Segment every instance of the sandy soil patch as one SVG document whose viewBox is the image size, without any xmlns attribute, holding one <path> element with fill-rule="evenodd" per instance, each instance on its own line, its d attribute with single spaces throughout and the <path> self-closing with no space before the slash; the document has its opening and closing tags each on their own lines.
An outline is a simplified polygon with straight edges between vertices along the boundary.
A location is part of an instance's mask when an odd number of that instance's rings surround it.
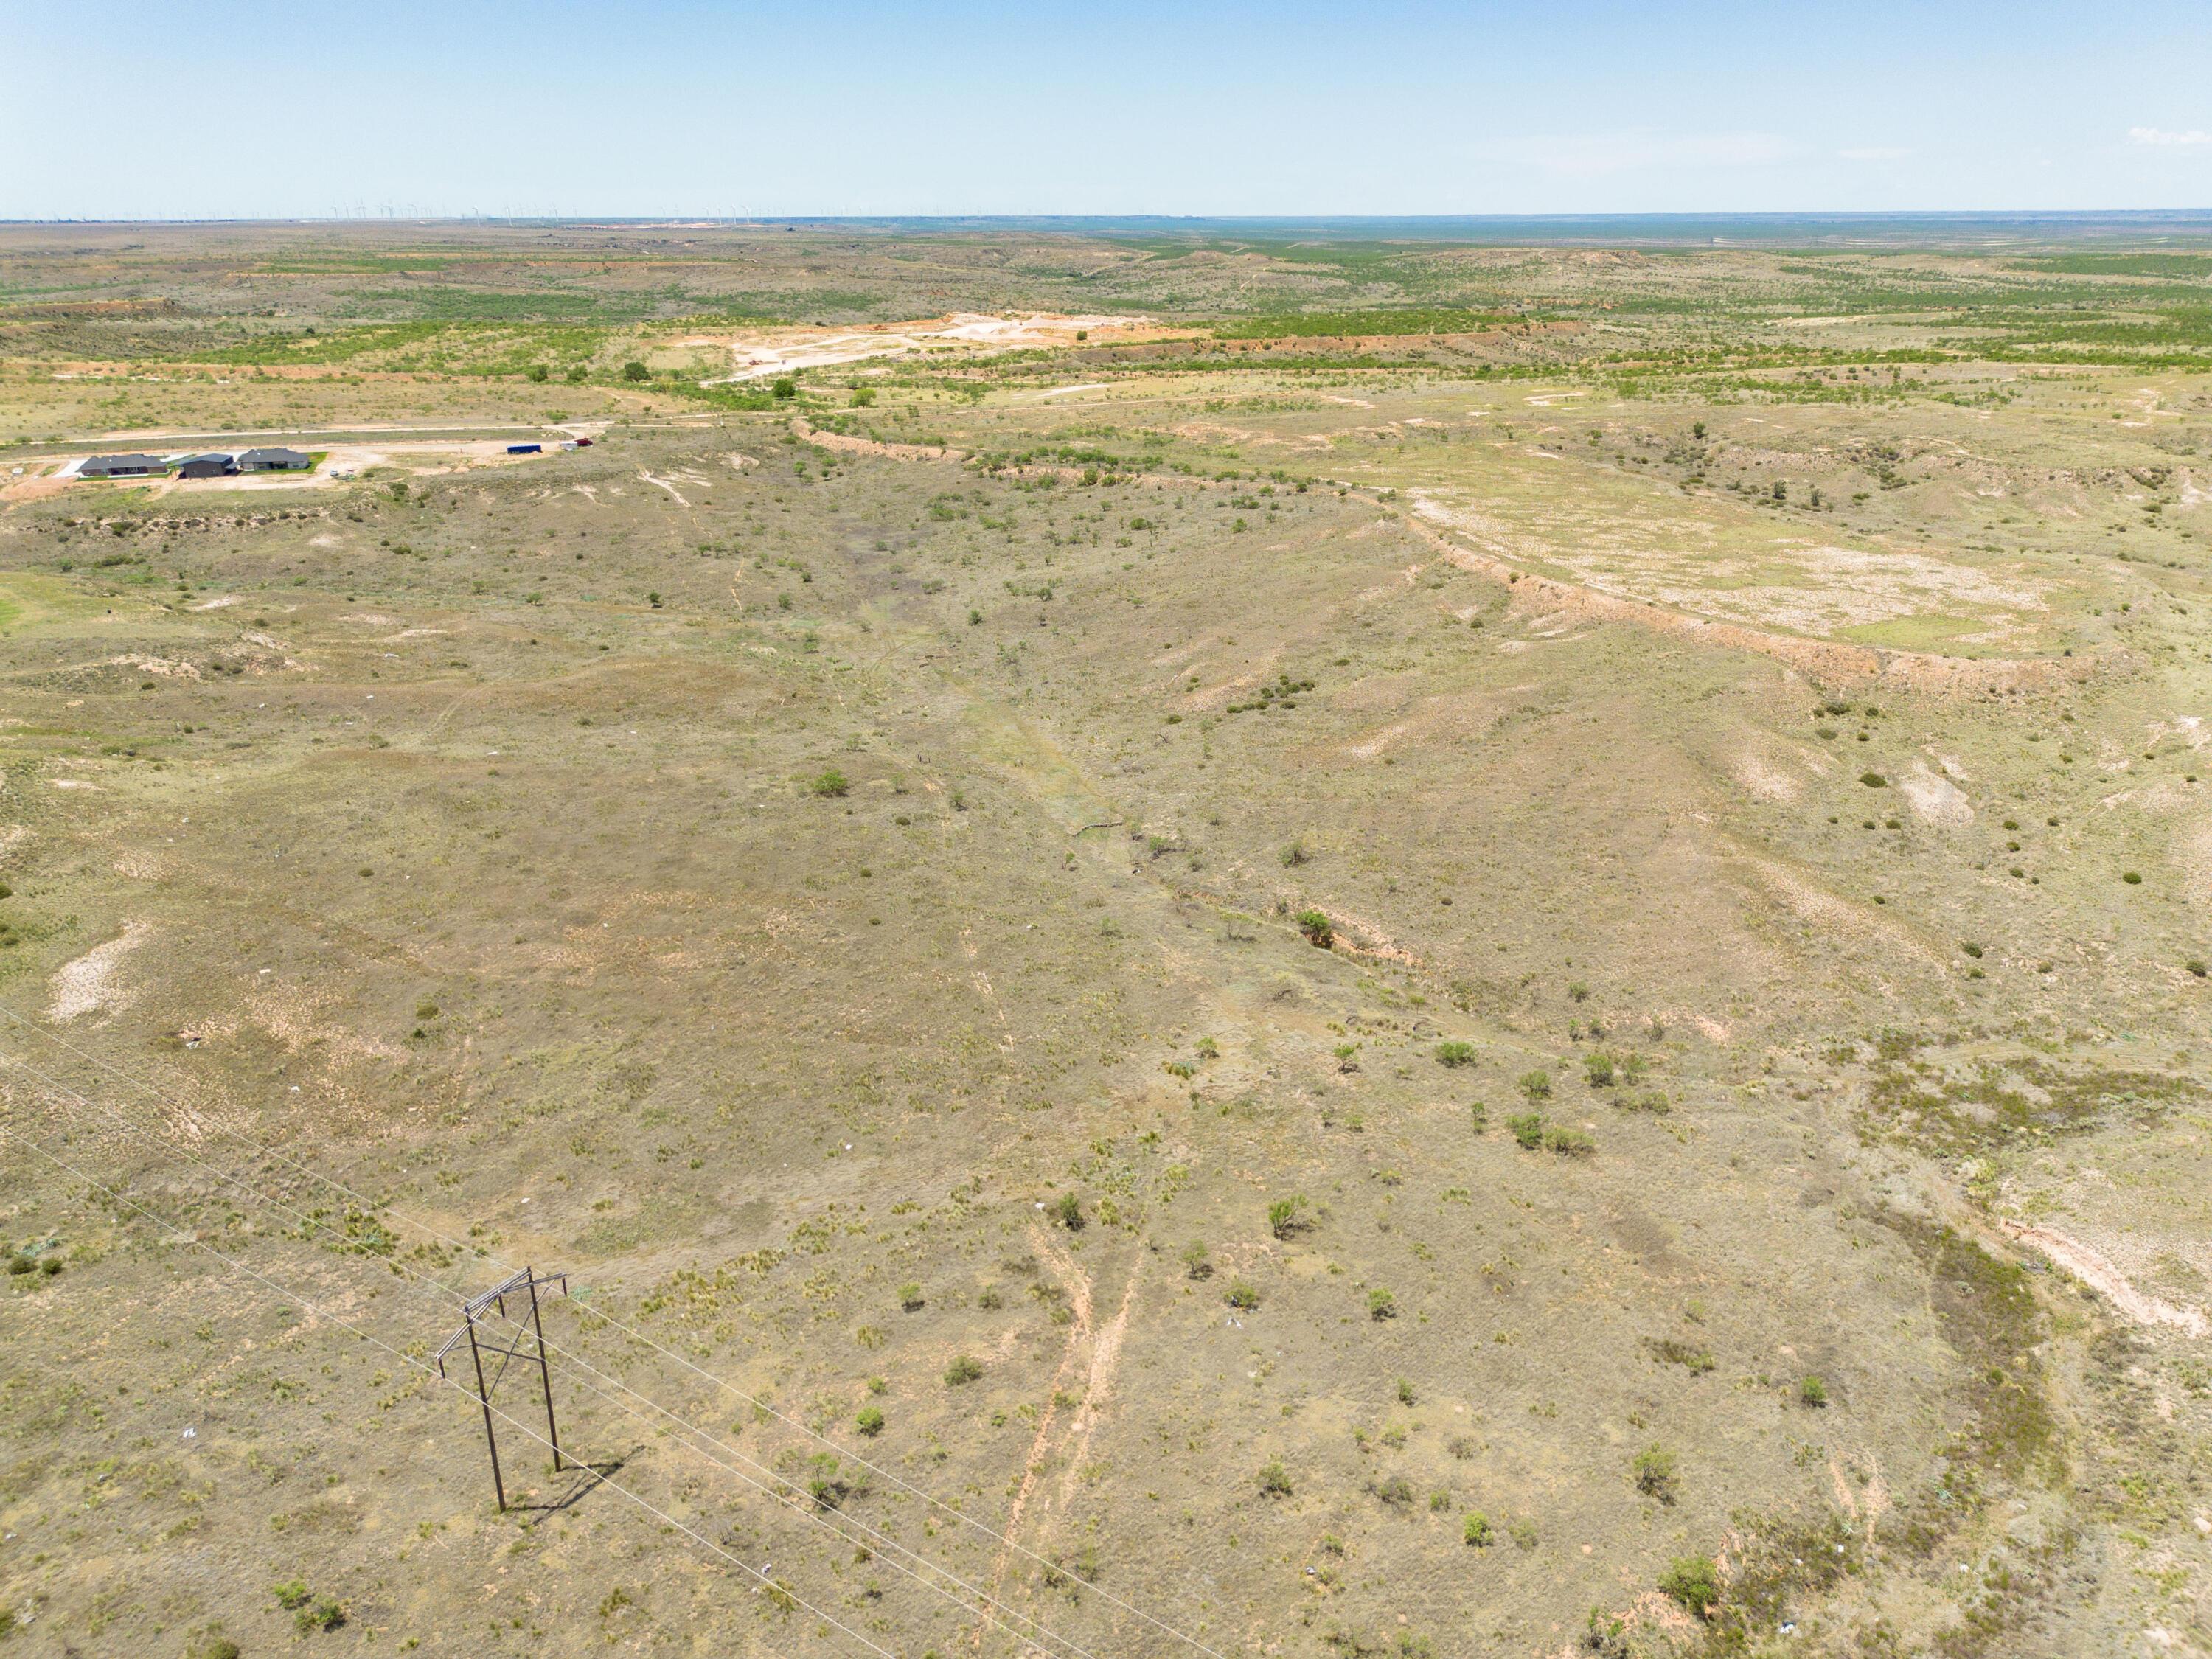
<svg viewBox="0 0 2212 1659">
<path fill-rule="evenodd" d="M 678 343 L 686 346 L 718 346 L 731 352 L 733 373 L 709 384 L 749 380 L 809 368 L 834 367 L 878 358 L 958 349 L 964 356 L 988 356 L 1007 350 L 1075 345 L 1078 333 L 1121 338 L 1158 331 L 1156 325 L 1143 318 L 1116 316 L 1069 316 L 1041 313 L 1002 315 L 957 313 L 937 319 L 849 330 L 783 329 L 763 334 L 691 336 Z"/>
<path fill-rule="evenodd" d="M 161 678 L 197 681 L 201 678 L 198 669 L 190 662 L 134 653 L 118 656 L 106 659 L 108 666 L 128 666 Z"/>
<path fill-rule="evenodd" d="M 1748 792 L 1761 799 L 1782 804 L 1795 802 L 1802 793 L 1802 786 L 1797 779 L 1771 763 L 1765 757 L 1748 750 L 1739 757 L 1731 772 L 1738 782 Z"/>
<path fill-rule="evenodd" d="M 98 1012 L 116 1012 L 127 1004 L 128 995 L 115 984 L 116 972 L 126 957 L 139 945 L 151 928 L 149 923 L 126 921 L 120 934 L 63 965 L 53 975 L 47 1018 L 54 1021 L 69 1021 Z"/>
<path fill-rule="evenodd" d="M 1945 828 L 1962 828 L 1974 822 L 1975 812 L 1967 797 L 1948 779 L 1933 771 L 1924 762 L 1916 761 L 1910 770 L 1898 779 L 1898 787 L 1916 815 L 1926 822 Z"/>
<path fill-rule="evenodd" d="M 1941 965 L 1937 957 L 1905 928 L 1876 913 L 1829 891 L 1800 873 L 1771 860 L 1746 855 L 1747 861 L 1769 890 L 1802 921 L 1820 931 L 1863 942 L 1881 942 L 1933 967 Z"/>
</svg>

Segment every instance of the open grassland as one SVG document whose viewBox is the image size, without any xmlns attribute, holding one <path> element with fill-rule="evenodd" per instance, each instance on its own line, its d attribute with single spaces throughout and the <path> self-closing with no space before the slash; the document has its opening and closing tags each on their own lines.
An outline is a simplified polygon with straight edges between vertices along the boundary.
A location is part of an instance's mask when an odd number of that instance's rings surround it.
<svg viewBox="0 0 2212 1659">
<path fill-rule="evenodd" d="M 694 1651 L 773 1655 L 2148 1655 L 2212 1652 L 2212 811 L 2211 364 L 2197 362 L 2205 257 L 2186 248 L 1543 249 L 981 233 L 375 228 L 0 232 L 0 1654 Z M 573 1276 L 544 1310 L 563 1443 L 591 1468 L 553 1471 L 530 1370 L 500 1382 L 509 1513 L 493 1509 L 477 1407 L 424 1366 L 471 1294 L 524 1262 Z M 356 472 L 258 484 L 70 481 L 65 457 L 243 431 L 341 434 Z M 896 350 L 732 385 L 732 359 L 879 325 Z M 1137 319 L 1018 337 L 920 321 L 1030 313 Z M 515 459 L 486 430 L 598 440 Z"/>
</svg>

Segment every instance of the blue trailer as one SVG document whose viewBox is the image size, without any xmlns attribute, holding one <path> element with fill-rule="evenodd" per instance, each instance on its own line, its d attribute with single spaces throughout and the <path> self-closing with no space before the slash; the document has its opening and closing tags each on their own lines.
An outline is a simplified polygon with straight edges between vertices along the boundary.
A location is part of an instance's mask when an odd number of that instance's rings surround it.
<svg viewBox="0 0 2212 1659">
<path fill-rule="evenodd" d="M 507 445 L 505 453 L 513 455 L 539 453 L 543 452 L 543 445 L 537 443 L 520 443 Z"/>
</svg>

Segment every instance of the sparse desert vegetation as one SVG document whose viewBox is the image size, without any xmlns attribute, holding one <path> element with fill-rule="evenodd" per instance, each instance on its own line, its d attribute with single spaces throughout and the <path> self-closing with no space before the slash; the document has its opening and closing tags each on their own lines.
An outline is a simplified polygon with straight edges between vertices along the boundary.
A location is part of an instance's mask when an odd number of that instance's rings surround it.
<svg viewBox="0 0 2212 1659">
<path fill-rule="evenodd" d="M 0 1653 L 554 1652 L 1262 1654 L 2038 1655 L 2203 1650 L 2212 1566 L 2208 758 L 2212 736 L 2212 251 L 2182 234 L 1938 231 L 1618 247 L 1182 228 L 431 226 L 0 227 Z M 566 1460 L 554 1469 L 532 1365 L 500 1382 L 506 1515 L 493 1506 L 478 1408 L 430 1358 L 469 1296 L 525 1263 L 570 1276 L 541 1309 Z M 325 457 L 309 477 L 79 480 L 62 461 L 213 433 L 273 433 Z"/>
</svg>

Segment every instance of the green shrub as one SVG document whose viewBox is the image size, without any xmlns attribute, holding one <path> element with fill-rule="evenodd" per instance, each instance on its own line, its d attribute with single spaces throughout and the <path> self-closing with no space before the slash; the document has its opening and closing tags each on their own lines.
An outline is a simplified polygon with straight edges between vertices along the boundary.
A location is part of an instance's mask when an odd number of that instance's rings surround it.
<svg viewBox="0 0 2212 1659">
<path fill-rule="evenodd" d="M 900 1286 L 899 1294 L 900 1304 L 904 1311 L 911 1312 L 920 1310 L 925 1304 L 926 1300 L 922 1286 L 919 1283 L 908 1282 Z"/>
<path fill-rule="evenodd" d="M 1532 1105 L 1550 1097 L 1553 1087 L 1551 1075 L 1547 1071 L 1539 1068 L 1524 1074 L 1518 1081 L 1518 1086 Z"/>
<path fill-rule="evenodd" d="M 1311 944 L 1317 948 L 1328 949 L 1333 947 L 1333 925 L 1328 916 L 1316 909 L 1309 908 L 1299 913 L 1295 919 L 1297 927 Z"/>
<path fill-rule="evenodd" d="M 1417 1391 L 1410 1379 L 1401 1377 L 1396 1380 L 1395 1389 L 1396 1397 L 1401 1404 L 1409 1407 L 1416 1403 Z"/>
<path fill-rule="evenodd" d="M 1967 941 L 1960 941 L 1959 947 L 1962 952 L 1970 957 L 1978 960 L 1981 959 L 1984 953 L 1983 946 L 1977 943 Z"/>
<path fill-rule="evenodd" d="M 1671 1111 L 1671 1102 L 1663 1091 L 1651 1090 L 1642 1092 L 1626 1103 L 1633 1109 L 1647 1112 L 1657 1115 L 1666 1115 Z"/>
<path fill-rule="evenodd" d="M 2142 878 L 2139 872 L 2133 871 L 2127 871 L 2123 873 L 2122 878 L 2124 883 L 2130 885 L 2140 884 Z"/>
<path fill-rule="evenodd" d="M 1542 1144 L 1544 1131 L 1544 1121 L 1540 1114 L 1532 1112 L 1510 1115 L 1507 1120 L 1507 1127 L 1518 1144 L 1525 1149 L 1534 1149 Z"/>
<path fill-rule="evenodd" d="M 1403 1474 L 1394 1474 L 1389 1476 L 1370 1480 L 1368 1484 L 1368 1490 L 1382 1503 L 1394 1507 L 1403 1507 L 1412 1504 L 1414 1494 L 1409 1480 Z"/>
<path fill-rule="evenodd" d="M 343 1603 L 331 1600 L 325 1600 L 297 1610 L 295 1614 L 295 1628 L 302 1634 L 319 1630 L 329 1632 L 342 1626 L 347 1622 Z"/>
<path fill-rule="evenodd" d="M 824 771 L 817 776 L 809 786 L 811 793 L 817 796 L 825 798 L 843 797 L 848 793 L 849 782 L 841 771 L 832 769 Z"/>
<path fill-rule="evenodd" d="M 1464 1544 L 1479 1548 L 1489 1547 L 1494 1540 L 1493 1528 L 1486 1516 L 1478 1510 L 1468 1514 L 1464 1518 L 1462 1534 Z"/>
<path fill-rule="evenodd" d="M 1258 1483 L 1261 1494 L 1268 1497 L 1286 1497 L 1291 1494 L 1292 1486 L 1285 1466 L 1279 1459 L 1265 1464 L 1259 1473 Z"/>
<path fill-rule="evenodd" d="M 1632 1464 L 1634 1484 L 1638 1491 L 1667 1504 L 1673 1504 L 1676 1495 L 1677 1457 L 1671 1449 L 1655 1443 L 1636 1455 Z"/>
<path fill-rule="evenodd" d="M 1459 1068 L 1473 1064 L 1478 1056 L 1474 1043 L 1460 1040 L 1447 1040 L 1437 1044 L 1434 1053 L 1437 1062 L 1447 1068 Z"/>
<path fill-rule="evenodd" d="M 864 386 L 856 388 L 853 391 L 850 400 L 852 405 L 855 407 L 870 407 L 876 402 L 876 394 L 872 388 Z"/>
<path fill-rule="evenodd" d="M 1859 781 L 1866 787 L 1872 788 L 1881 788 L 1886 787 L 1887 781 L 1884 776 L 1877 772 L 1869 770 L 1862 774 Z"/>
<path fill-rule="evenodd" d="M 772 384 L 771 390 L 774 398 L 778 401 L 790 401 L 795 399 L 799 392 L 796 380 L 789 375 L 775 378 Z"/>
<path fill-rule="evenodd" d="M 271 1593 L 280 1608 L 292 1610 L 306 1606 L 312 1599 L 312 1592 L 302 1580 L 295 1579 L 281 1583 L 271 1587 Z"/>
<path fill-rule="evenodd" d="M 1267 1212 L 1269 1228 L 1273 1237 L 1279 1240 L 1285 1239 L 1300 1230 L 1304 1224 L 1299 1217 L 1306 1201 L 1302 1195 L 1293 1195 L 1271 1203 Z"/>
<path fill-rule="evenodd" d="M 1232 1282 L 1224 1293 L 1224 1301 L 1229 1306 L 1242 1310 L 1256 1310 L 1261 1304 L 1261 1297 L 1255 1287 L 1243 1280 Z"/>
<path fill-rule="evenodd" d="M 1615 1077 L 1615 1062 L 1611 1055 L 1601 1051 L 1592 1053 L 1585 1058 L 1584 1067 L 1588 1082 L 1594 1087 L 1606 1087 L 1613 1085 Z"/>
<path fill-rule="evenodd" d="M 1203 1242 L 1194 1240 L 1185 1248 L 1182 1255 L 1188 1278 L 1194 1280 L 1201 1280 L 1211 1276 L 1212 1271 L 1208 1248 Z"/>
<path fill-rule="evenodd" d="M 2202 958 L 2190 958 L 2184 963 L 2185 970 L 2195 977 L 2205 978 L 2212 969 L 2209 969 L 2206 963 Z"/>
<path fill-rule="evenodd" d="M 1700 1619 L 1708 1618 L 1720 1599 L 1721 1591 L 1716 1565 L 1710 1557 L 1687 1556 L 1676 1559 L 1659 1580 L 1657 1588 Z"/>
<path fill-rule="evenodd" d="M 948 1387 L 958 1387 L 979 1379 L 984 1375 L 985 1368 L 980 1361 L 970 1356 L 963 1354 L 956 1358 L 948 1366 L 944 1375 L 944 1381 Z"/>
<path fill-rule="evenodd" d="M 1801 1382 L 1799 1391 L 1800 1401 L 1808 1407 L 1816 1409 L 1823 1408 L 1828 1404 L 1829 1395 L 1823 1379 L 1817 1376 L 1807 1376 Z"/>
<path fill-rule="evenodd" d="M 1545 1149 L 1564 1156 L 1581 1157 L 1593 1155 L 1596 1148 L 1594 1139 L 1585 1132 L 1573 1127 L 1555 1125 L 1547 1127 L 1542 1133 L 1542 1144 Z"/>
<path fill-rule="evenodd" d="M 1479 1134 L 1486 1128 L 1487 1118 L 1487 1110 L 1486 1103 L 1480 1101 L 1470 1102 L 1469 1110 L 1472 1129 Z"/>
<path fill-rule="evenodd" d="M 1381 1322 L 1395 1319 L 1398 1310 L 1394 1293 L 1386 1288 L 1376 1288 L 1369 1292 L 1367 1302 L 1368 1311 L 1371 1321 Z"/>
<path fill-rule="evenodd" d="M 1048 1212 L 1060 1224 L 1071 1232 L 1081 1231 L 1087 1224 L 1079 1195 L 1072 1191 L 1063 1194 L 1048 1207 Z"/>
<path fill-rule="evenodd" d="M 866 1437 L 873 1437 L 880 1434 L 885 1424 L 884 1414 L 879 1407 L 870 1406 L 862 1408 L 855 1417 L 855 1427 L 858 1432 Z"/>
<path fill-rule="evenodd" d="M 1647 1346 L 1655 1358 L 1663 1363 L 1680 1364 L 1693 1375 L 1704 1375 L 1714 1370 L 1717 1364 L 1709 1350 L 1674 1338 L 1647 1341 Z"/>
<path fill-rule="evenodd" d="M 642 382 L 650 379 L 650 371 L 646 364 L 640 361 L 631 360 L 623 364 L 622 371 L 623 379 L 631 382 Z"/>
</svg>

